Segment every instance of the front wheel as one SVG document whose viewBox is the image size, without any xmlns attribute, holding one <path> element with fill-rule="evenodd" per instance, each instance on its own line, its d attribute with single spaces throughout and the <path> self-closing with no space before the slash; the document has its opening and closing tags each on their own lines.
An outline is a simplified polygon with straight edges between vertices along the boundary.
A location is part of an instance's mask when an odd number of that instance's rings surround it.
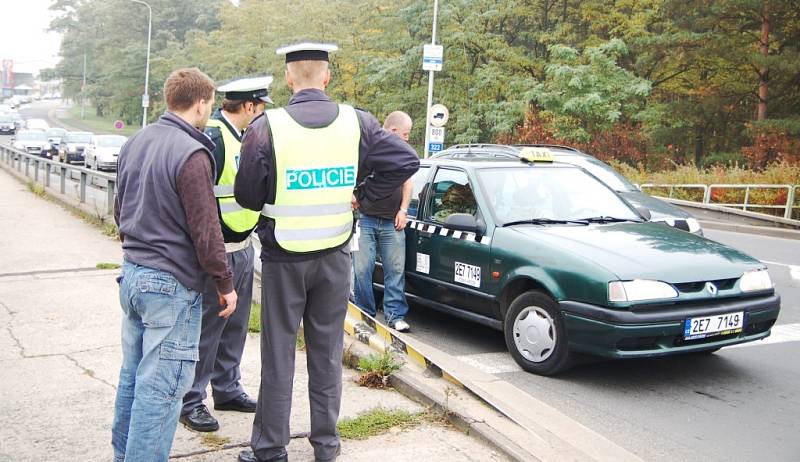
<svg viewBox="0 0 800 462">
<path fill-rule="evenodd" d="M 529 372 L 541 375 L 555 375 L 568 369 L 571 365 L 572 355 L 568 347 L 567 335 L 561 313 L 556 302 L 550 297 L 538 291 L 528 291 L 518 296 L 510 305 L 504 320 L 504 333 L 507 346 L 511 355 L 520 367 Z"/>
</svg>

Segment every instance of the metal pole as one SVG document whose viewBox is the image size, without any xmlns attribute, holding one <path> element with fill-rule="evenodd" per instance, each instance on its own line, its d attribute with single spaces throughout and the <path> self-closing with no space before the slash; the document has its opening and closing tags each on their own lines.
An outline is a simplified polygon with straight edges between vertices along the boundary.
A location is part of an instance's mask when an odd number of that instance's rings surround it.
<svg viewBox="0 0 800 462">
<path fill-rule="evenodd" d="M 429 73 L 429 78 L 427 100 L 425 126 L 424 158 L 429 157 L 429 149 L 430 121 L 433 94 L 434 78 L 434 71 L 430 70 Z M 432 39 L 431 44 L 436 45 L 436 38 L 438 14 L 438 0 L 434 0 L 434 10 L 432 30 Z"/>
<path fill-rule="evenodd" d="M 85 118 L 85 96 L 84 91 L 85 93 L 86 77 L 86 67 L 87 59 L 86 52 L 84 52 L 83 59 L 83 77 L 81 91 L 81 119 Z"/>
<path fill-rule="evenodd" d="M 140 0 L 130 0 L 134 2 L 145 5 L 148 9 L 149 16 L 148 23 L 148 33 L 147 48 L 146 61 L 145 84 L 142 100 L 142 110 L 143 108 L 142 125 L 143 129 L 147 124 L 147 110 L 149 106 L 149 96 L 148 92 L 149 84 L 149 71 L 150 53 L 151 43 L 152 21 L 152 8 L 147 2 Z"/>
</svg>

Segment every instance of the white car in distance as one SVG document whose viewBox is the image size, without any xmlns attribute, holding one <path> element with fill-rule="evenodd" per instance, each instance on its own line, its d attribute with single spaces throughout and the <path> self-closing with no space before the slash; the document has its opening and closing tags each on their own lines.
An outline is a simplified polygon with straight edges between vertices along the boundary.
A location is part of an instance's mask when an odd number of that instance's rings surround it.
<svg viewBox="0 0 800 462">
<path fill-rule="evenodd" d="M 92 139 L 85 151 L 85 166 L 90 169 L 116 171 L 117 165 L 117 159 L 121 148 L 128 139 L 120 135 L 94 135 Z"/>
</svg>

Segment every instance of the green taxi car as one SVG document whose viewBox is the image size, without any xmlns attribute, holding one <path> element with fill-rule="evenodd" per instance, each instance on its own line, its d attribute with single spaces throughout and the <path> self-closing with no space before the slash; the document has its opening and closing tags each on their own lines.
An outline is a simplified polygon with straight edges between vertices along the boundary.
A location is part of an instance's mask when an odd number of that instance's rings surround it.
<svg viewBox="0 0 800 462">
<path fill-rule="evenodd" d="M 518 159 L 477 157 L 469 160 L 425 160 L 415 177 L 410 221 L 406 229 L 406 293 L 410 301 L 503 331 L 510 354 L 525 371 L 551 376 L 569 367 L 576 352 L 611 358 L 653 357 L 685 353 L 708 353 L 725 346 L 766 338 L 778 316 L 781 304 L 764 264 L 737 250 L 702 237 L 646 220 L 648 210 L 636 209 L 594 176 L 576 165 L 554 162 L 546 153 L 532 151 Z M 379 264 L 375 281 L 383 281 Z"/>
</svg>

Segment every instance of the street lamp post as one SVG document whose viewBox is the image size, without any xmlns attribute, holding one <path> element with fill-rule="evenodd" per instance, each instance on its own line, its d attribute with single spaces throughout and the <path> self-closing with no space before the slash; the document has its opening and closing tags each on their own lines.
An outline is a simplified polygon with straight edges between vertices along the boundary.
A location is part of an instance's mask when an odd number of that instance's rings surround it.
<svg viewBox="0 0 800 462">
<path fill-rule="evenodd" d="M 143 129 L 147 124 L 147 110 L 149 106 L 149 96 L 148 92 L 149 84 L 149 72 L 150 52 L 151 42 L 152 20 L 152 11 L 151 7 L 147 2 L 140 0 L 130 0 L 130 1 L 144 5 L 148 8 L 149 17 L 148 24 L 148 32 L 147 49 L 146 62 L 145 81 L 144 92 L 142 96 L 142 107 L 143 111 L 142 124 Z"/>
</svg>

